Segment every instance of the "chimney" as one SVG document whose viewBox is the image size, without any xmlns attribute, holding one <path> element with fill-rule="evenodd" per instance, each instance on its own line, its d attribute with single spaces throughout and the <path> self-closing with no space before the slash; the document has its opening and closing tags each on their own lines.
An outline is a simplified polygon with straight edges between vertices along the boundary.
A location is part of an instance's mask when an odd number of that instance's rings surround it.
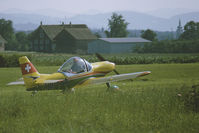
<svg viewBox="0 0 199 133">
<path fill-rule="evenodd" d="M 71 20 L 69 24 L 70 26 L 71 28 L 72 26 Z"/>
</svg>

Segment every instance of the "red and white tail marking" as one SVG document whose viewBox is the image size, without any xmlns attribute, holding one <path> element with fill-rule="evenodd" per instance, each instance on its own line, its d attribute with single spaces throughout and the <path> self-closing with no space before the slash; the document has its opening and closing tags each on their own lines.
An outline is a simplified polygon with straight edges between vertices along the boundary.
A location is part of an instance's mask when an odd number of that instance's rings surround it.
<svg viewBox="0 0 199 133">
<path fill-rule="evenodd" d="M 22 73 L 22 75 L 30 74 L 38 71 L 36 69 L 31 62 L 27 62 L 29 63 L 21 64 L 20 65 Z"/>
</svg>

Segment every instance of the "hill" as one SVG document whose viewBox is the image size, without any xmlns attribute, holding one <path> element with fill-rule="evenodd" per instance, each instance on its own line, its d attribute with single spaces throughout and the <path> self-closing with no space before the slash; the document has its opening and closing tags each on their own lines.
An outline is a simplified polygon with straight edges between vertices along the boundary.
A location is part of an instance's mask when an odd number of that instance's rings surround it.
<svg viewBox="0 0 199 133">
<path fill-rule="evenodd" d="M 63 22 L 67 23 L 71 22 L 74 24 L 79 24 L 83 23 L 88 25 L 88 27 L 93 29 L 96 28 L 98 29 L 104 27 L 105 29 L 107 28 L 108 20 L 111 16 L 113 12 L 105 13 L 100 13 L 92 15 L 78 15 L 71 17 L 61 17 L 58 15 L 60 17 L 55 17 L 55 15 L 47 16 L 38 14 L 30 13 L 24 13 L 20 12 L 16 13 L 9 12 L 7 13 L 0 13 L 0 18 L 2 18 L 9 19 L 13 21 L 15 30 L 33 30 L 39 25 L 41 21 L 45 24 L 60 24 Z M 147 29 L 149 28 L 153 30 L 160 31 L 170 31 L 174 30 L 175 31 L 178 24 L 179 19 L 181 19 L 182 25 L 186 24 L 187 22 L 192 20 L 195 21 L 199 21 L 199 12 L 193 12 L 176 15 L 172 17 L 168 18 L 163 18 L 154 16 L 144 13 L 137 12 L 131 11 L 120 11 L 116 13 L 121 13 L 129 24 L 128 29 Z"/>
</svg>

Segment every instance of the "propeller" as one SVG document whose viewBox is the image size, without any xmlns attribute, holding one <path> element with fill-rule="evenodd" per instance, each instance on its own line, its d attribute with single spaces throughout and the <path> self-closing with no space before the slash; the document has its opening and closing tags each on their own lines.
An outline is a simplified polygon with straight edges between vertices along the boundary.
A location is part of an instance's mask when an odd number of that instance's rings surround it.
<svg viewBox="0 0 199 133">
<path fill-rule="evenodd" d="M 103 57 L 98 53 L 96 53 L 97 58 L 101 61 L 106 61 L 104 57 Z"/>
<path fill-rule="evenodd" d="M 97 58 L 101 61 L 107 61 L 103 56 L 98 53 L 95 54 Z M 108 90 L 111 86 L 109 82 L 106 83 L 106 84 L 108 88 Z M 112 70 L 116 73 L 115 74 L 119 75 L 119 73 L 116 69 Z M 134 81 L 132 79 L 129 80 Z M 118 88 L 120 87 L 115 86 Z"/>
<path fill-rule="evenodd" d="M 106 60 L 103 56 L 98 53 L 96 53 L 96 57 L 101 61 L 106 61 Z M 116 69 L 112 70 L 118 75 L 119 75 L 119 73 Z"/>
</svg>

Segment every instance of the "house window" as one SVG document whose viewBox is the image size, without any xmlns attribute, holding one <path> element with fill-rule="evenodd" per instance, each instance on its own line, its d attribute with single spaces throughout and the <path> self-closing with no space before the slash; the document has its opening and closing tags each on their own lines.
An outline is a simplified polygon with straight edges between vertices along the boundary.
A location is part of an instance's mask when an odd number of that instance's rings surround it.
<svg viewBox="0 0 199 133">
<path fill-rule="evenodd" d="M 52 51 L 55 51 L 56 47 L 56 44 L 54 42 L 52 45 Z"/>
<path fill-rule="evenodd" d="M 34 40 L 34 48 L 37 52 L 38 48 L 38 40 Z"/>
<path fill-rule="evenodd" d="M 40 50 L 43 50 L 44 48 L 44 40 L 40 40 Z"/>
<path fill-rule="evenodd" d="M 34 40 L 34 44 L 38 44 L 38 40 Z"/>
<path fill-rule="evenodd" d="M 44 35 L 43 31 L 40 31 L 40 38 L 43 38 L 44 36 Z"/>
<path fill-rule="evenodd" d="M 46 43 L 47 44 L 51 43 L 50 42 L 47 38 Z"/>
<path fill-rule="evenodd" d="M 33 49 L 33 44 L 34 43 L 30 42 L 30 49 Z"/>
</svg>

